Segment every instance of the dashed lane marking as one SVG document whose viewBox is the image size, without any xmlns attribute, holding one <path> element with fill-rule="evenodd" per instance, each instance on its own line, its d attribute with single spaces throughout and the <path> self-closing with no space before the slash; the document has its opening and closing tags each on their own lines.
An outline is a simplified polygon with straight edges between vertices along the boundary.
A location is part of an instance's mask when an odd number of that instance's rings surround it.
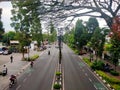
<svg viewBox="0 0 120 90">
<path fill-rule="evenodd" d="M 94 84 L 94 86 L 96 89 L 97 90 L 97 88 Z"/>
<path fill-rule="evenodd" d="M 89 81 L 92 82 L 92 81 L 89 77 Z"/>
</svg>

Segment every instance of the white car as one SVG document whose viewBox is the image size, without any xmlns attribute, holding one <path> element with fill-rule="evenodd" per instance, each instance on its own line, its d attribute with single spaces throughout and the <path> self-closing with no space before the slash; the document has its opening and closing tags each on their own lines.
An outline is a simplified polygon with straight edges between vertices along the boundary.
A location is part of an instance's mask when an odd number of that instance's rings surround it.
<svg viewBox="0 0 120 90">
<path fill-rule="evenodd" d="M 7 55 L 13 53 L 8 50 L 5 50 L 3 53 L 3 55 Z"/>
<path fill-rule="evenodd" d="M 0 55 L 4 54 L 3 53 L 3 51 L 1 47 L 0 49 Z"/>
</svg>

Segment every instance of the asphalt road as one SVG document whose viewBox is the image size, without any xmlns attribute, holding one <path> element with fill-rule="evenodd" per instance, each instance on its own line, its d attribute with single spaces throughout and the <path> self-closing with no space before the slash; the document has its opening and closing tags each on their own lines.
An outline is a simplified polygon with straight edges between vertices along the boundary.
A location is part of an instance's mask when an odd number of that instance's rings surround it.
<svg viewBox="0 0 120 90">
<path fill-rule="evenodd" d="M 75 55 L 72 50 L 65 45 L 63 45 L 62 52 L 62 66 L 64 79 L 63 80 L 63 90 L 108 90 L 98 79 L 88 67 L 78 56 L 79 55 Z M 10 89 L 9 88 L 6 90 L 51 90 L 52 88 L 53 81 L 56 67 L 57 65 L 58 59 L 58 55 L 59 49 L 56 49 L 55 46 L 52 46 L 51 51 L 51 55 L 48 55 L 47 51 L 49 50 L 44 51 L 44 52 L 37 61 L 34 62 L 34 67 L 32 68 L 28 67 L 25 71 L 18 79 L 18 80 L 17 84 Z"/>
<path fill-rule="evenodd" d="M 17 84 L 13 86 L 13 87 L 9 89 L 9 88 L 6 90 L 51 90 L 54 76 L 55 71 L 58 60 L 58 49 L 57 49 L 54 47 L 52 47 L 51 50 L 51 55 L 48 55 L 47 51 L 49 50 L 44 51 L 44 52 L 37 61 L 34 62 L 34 65 L 32 69 L 30 66 L 25 70 L 25 71 L 18 79 Z"/>
<path fill-rule="evenodd" d="M 64 71 L 64 90 L 107 90 L 107 89 L 96 77 L 91 71 L 88 67 L 78 56 L 79 55 L 75 55 L 72 51 L 73 50 L 69 49 L 65 44 L 62 50 L 62 56 L 63 56 L 62 60 Z"/>
</svg>

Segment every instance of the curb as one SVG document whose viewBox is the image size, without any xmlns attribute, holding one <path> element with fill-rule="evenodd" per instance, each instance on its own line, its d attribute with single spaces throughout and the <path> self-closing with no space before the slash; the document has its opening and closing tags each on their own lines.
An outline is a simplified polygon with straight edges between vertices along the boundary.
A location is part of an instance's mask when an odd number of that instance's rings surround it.
<svg viewBox="0 0 120 90">
<path fill-rule="evenodd" d="M 30 62 L 27 64 L 23 67 L 22 67 L 20 71 L 16 73 L 16 76 L 19 76 L 30 64 Z"/>
</svg>

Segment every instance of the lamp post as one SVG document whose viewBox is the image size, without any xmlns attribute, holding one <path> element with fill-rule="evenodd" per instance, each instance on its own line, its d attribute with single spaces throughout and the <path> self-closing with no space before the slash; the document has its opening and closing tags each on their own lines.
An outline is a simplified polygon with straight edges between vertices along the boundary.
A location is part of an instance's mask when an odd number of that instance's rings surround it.
<svg viewBox="0 0 120 90">
<path fill-rule="evenodd" d="M 61 64 L 62 55 L 61 48 L 62 36 L 62 28 L 58 28 L 58 40 L 59 52 L 59 64 Z"/>
<path fill-rule="evenodd" d="M 58 40 L 59 52 L 59 64 L 61 64 L 62 53 L 61 52 L 61 36 L 62 35 L 58 36 Z"/>
</svg>

